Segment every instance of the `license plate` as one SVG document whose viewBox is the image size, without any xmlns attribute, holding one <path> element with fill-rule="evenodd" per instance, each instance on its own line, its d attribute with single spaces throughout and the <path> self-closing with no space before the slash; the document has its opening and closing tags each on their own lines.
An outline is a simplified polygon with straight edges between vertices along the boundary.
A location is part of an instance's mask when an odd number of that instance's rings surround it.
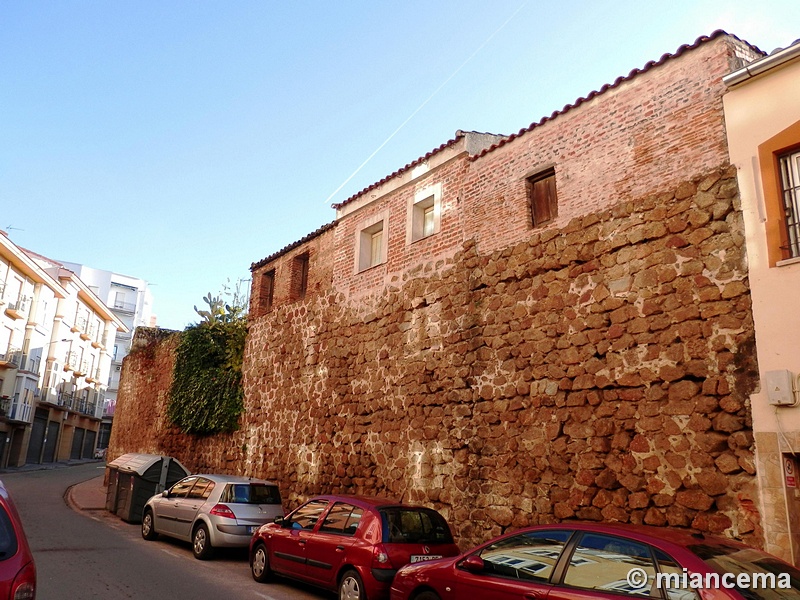
<svg viewBox="0 0 800 600">
<path fill-rule="evenodd" d="M 442 558 L 442 555 L 413 555 L 409 558 L 411 563 L 415 563 Z"/>
<path fill-rule="evenodd" d="M 247 528 L 247 532 L 250 534 L 252 534 L 260 527 L 258 526 L 248 526 Z"/>
</svg>

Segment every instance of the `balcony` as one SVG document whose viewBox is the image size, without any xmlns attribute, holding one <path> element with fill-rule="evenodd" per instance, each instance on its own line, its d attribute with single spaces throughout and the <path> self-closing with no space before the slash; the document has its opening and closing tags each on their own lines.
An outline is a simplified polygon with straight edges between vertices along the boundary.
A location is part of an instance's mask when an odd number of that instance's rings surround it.
<svg viewBox="0 0 800 600">
<path fill-rule="evenodd" d="M 22 295 L 17 301 L 9 303 L 5 310 L 6 315 L 13 319 L 19 319 L 24 318 L 28 311 L 30 303 L 30 299 Z"/>
<path fill-rule="evenodd" d="M 116 405 L 116 401 L 109 400 L 105 400 L 103 408 L 103 417 L 113 417 L 115 412 Z"/>
<path fill-rule="evenodd" d="M 59 391 L 57 397 L 57 405 L 68 409 L 72 409 L 75 401 L 74 393 L 70 391 Z"/>
<path fill-rule="evenodd" d="M 64 371 L 79 371 L 79 362 L 78 353 L 74 351 L 67 352 L 67 354 L 64 366 Z"/>
<path fill-rule="evenodd" d="M 83 359 L 75 368 L 75 376 L 86 376 L 90 372 L 89 361 Z"/>
<path fill-rule="evenodd" d="M 22 362 L 22 353 L 20 348 L 9 347 L 7 352 L 0 354 L 0 368 L 18 369 Z"/>
<path fill-rule="evenodd" d="M 31 405 L 19 401 L 18 396 L 13 398 L 7 397 L 0 398 L 0 416 L 4 417 L 6 420 L 19 422 L 30 423 L 32 419 L 33 410 Z"/>
<path fill-rule="evenodd" d="M 136 309 L 136 303 L 116 302 L 116 300 L 111 308 L 115 312 L 127 314 L 134 314 Z"/>
</svg>

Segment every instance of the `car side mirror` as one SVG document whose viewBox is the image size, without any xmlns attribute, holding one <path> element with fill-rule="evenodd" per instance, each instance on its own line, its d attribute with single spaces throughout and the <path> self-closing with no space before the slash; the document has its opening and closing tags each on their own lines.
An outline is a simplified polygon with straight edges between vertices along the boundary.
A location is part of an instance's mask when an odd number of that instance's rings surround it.
<svg viewBox="0 0 800 600">
<path fill-rule="evenodd" d="M 284 517 L 279 516 L 274 518 L 273 522 L 283 527 L 285 526 Z"/>
<path fill-rule="evenodd" d="M 169 496 L 169 490 L 164 490 L 161 495 L 163 496 L 161 497 L 168 498 Z"/>
<path fill-rule="evenodd" d="M 464 559 L 460 564 L 460 566 L 469 572 L 477 574 L 483 572 L 485 568 L 484 562 L 482 558 L 476 555 L 471 555 Z"/>
</svg>

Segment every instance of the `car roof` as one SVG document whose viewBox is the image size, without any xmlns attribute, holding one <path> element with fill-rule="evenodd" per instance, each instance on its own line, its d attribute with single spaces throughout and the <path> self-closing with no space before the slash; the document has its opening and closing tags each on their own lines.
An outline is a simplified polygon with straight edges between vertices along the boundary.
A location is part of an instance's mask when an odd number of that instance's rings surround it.
<svg viewBox="0 0 800 600">
<path fill-rule="evenodd" d="M 339 501 L 347 502 L 364 507 L 380 508 L 393 506 L 407 508 L 427 508 L 427 507 L 403 504 L 403 503 L 395 499 L 377 496 L 351 495 L 316 495 L 309 500 L 326 500 L 334 502 Z"/>
<path fill-rule="evenodd" d="M 514 532 L 552 530 L 577 530 L 623 536 L 640 541 L 647 542 L 654 540 L 670 545 L 684 548 L 700 544 L 707 544 L 743 547 L 744 545 L 734 540 L 710 534 L 700 533 L 685 529 L 620 523 L 572 522 L 567 521 L 562 523 L 537 525 L 521 529 Z"/>
<path fill-rule="evenodd" d="M 194 476 L 207 478 L 216 483 L 229 483 L 238 484 L 253 483 L 273 485 L 278 485 L 273 482 L 256 478 L 222 474 L 195 473 L 189 476 L 190 477 Z"/>
</svg>

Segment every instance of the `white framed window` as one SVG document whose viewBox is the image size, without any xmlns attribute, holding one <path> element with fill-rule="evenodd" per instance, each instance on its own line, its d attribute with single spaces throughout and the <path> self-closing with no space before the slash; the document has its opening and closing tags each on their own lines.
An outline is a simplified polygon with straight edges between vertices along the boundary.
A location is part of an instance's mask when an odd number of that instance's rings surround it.
<svg viewBox="0 0 800 600">
<path fill-rule="evenodd" d="M 441 202 L 442 188 L 441 184 L 435 184 L 416 193 L 409 206 L 407 222 L 407 243 L 412 243 L 440 232 Z"/>
<path fill-rule="evenodd" d="M 358 231 L 356 242 L 356 272 L 360 272 L 385 262 L 387 258 L 388 234 L 388 215 L 381 214 L 364 223 Z"/>
</svg>

